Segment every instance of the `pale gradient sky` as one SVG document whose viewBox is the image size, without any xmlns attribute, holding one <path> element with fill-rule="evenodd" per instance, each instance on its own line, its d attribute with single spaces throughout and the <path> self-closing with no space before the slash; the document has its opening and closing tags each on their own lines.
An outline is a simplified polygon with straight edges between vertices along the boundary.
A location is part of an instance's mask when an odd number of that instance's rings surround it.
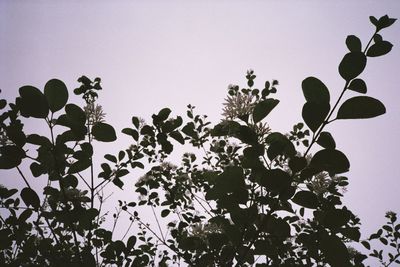
<svg viewBox="0 0 400 267">
<path fill-rule="evenodd" d="M 355 34 L 366 44 L 374 29 L 368 18 L 371 14 L 377 17 L 387 14 L 391 17 L 400 18 L 400 1 L 161 1 L 15 1 L 0 0 L 0 86 L 6 99 L 15 99 L 19 87 L 28 84 L 42 88 L 48 79 L 58 78 L 64 81 L 71 90 L 77 86 L 76 79 L 83 74 L 91 78 L 101 76 L 103 88 L 99 101 L 107 113 L 106 119 L 119 131 L 130 124 L 131 115 L 136 115 L 149 119 L 151 114 L 166 106 L 171 107 L 175 115 L 184 114 L 188 103 L 198 106 L 198 112 L 208 114 L 212 121 L 218 122 L 227 85 L 231 83 L 245 85 L 244 73 L 251 67 L 257 73 L 256 85 L 261 87 L 266 80 L 276 79 L 280 81 L 277 97 L 282 101 L 267 119 L 273 130 L 286 132 L 301 119 L 301 110 L 304 100 L 301 90 L 301 81 L 308 76 L 317 76 L 331 89 L 331 99 L 336 99 L 344 84 L 337 71 L 337 66 L 347 50 L 345 43 L 346 35 Z M 337 148 L 345 153 L 351 161 L 351 170 L 348 174 L 350 185 L 344 199 L 348 207 L 361 217 L 366 232 L 373 232 L 384 220 L 384 213 L 388 210 L 400 211 L 399 153 L 400 145 L 400 87 L 400 21 L 382 32 L 383 37 L 395 44 L 392 52 L 387 56 L 369 59 L 366 70 L 362 75 L 368 85 L 368 95 L 378 98 L 386 105 L 387 114 L 370 120 L 348 121 L 337 121 L 328 127 L 336 140 Z M 103 146 L 105 152 L 126 148 L 128 139 L 121 136 L 117 144 Z M 1 184 L 15 184 L 14 173 L 1 170 Z M 127 188 L 118 196 L 132 197 L 132 191 Z M 137 174 L 123 180 L 136 181 Z M 29 124 L 28 127 L 43 127 L 38 125 Z"/>
</svg>

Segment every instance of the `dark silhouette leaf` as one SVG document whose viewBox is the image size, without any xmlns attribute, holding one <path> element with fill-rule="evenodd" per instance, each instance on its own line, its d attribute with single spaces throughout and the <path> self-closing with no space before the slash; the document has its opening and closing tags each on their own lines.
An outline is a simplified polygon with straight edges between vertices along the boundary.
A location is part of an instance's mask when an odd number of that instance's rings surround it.
<svg viewBox="0 0 400 267">
<path fill-rule="evenodd" d="M 99 122 L 95 124 L 94 124 L 92 128 L 92 134 L 95 138 L 96 140 L 104 142 L 112 142 L 116 140 L 117 139 L 116 134 L 114 128 L 110 125 L 105 123 Z"/>
<path fill-rule="evenodd" d="M 170 133 L 170 136 L 177 141 L 182 144 L 184 144 L 185 140 L 184 142 L 184 137 L 182 135 L 179 131 L 174 131 Z"/>
<path fill-rule="evenodd" d="M 361 52 L 351 52 L 347 54 L 346 54 L 342 60 L 339 66 L 339 72 L 342 77 L 347 81 L 349 81 L 355 78 L 360 74 L 362 73 L 366 65 L 367 61 L 366 56 Z"/>
<path fill-rule="evenodd" d="M 280 100 L 272 99 L 271 98 L 260 102 L 254 107 L 253 113 L 253 117 L 254 123 L 257 123 L 263 119 L 278 105 L 279 101 Z"/>
<path fill-rule="evenodd" d="M 4 108 L 7 104 L 7 101 L 4 99 L 0 99 L 0 110 Z"/>
<path fill-rule="evenodd" d="M 14 145 L 8 145 L 4 146 L 0 146 L 0 169 L 11 169 L 15 167 L 19 166 L 22 160 L 25 156 L 25 151 L 19 147 Z"/>
<path fill-rule="evenodd" d="M 132 137 L 135 141 L 138 141 L 139 135 L 139 133 L 135 130 L 131 128 L 124 128 L 121 132 Z"/>
<path fill-rule="evenodd" d="M 331 229 L 335 230 L 341 227 L 346 224 L 347 224 L 350 219 L 351 214 L 348 210 L 344 209 L 330 209 L 323 212 L 323 224 L 327 227 Z"/>
<path fill-rule="evenodd" d="M 307 102 L 306 102 L 303 107 L 302 112 L 302 116 L 304 121 L 310 129 L 314 132 L 321 126 L 324 121 L 330 110 L 330 106 L 329 103 L 323 102 L 325 103 Z"/>
<path fill-rule="evenodd" d="M 349 99 L 344 102 L 339 109 L 337 115 L 337 119 L 363 119 L 375 117 L 384 114 L 386 111 L 385 106 L 378 100 L 371 97 L 365 96 L 358 96 Z"/>
<path fill-rule="evenodd" d="M 292 157 L 296 154 L 296 150 L 293 144 L 287 137 L 282 134 L 278 132 L 276 132 L 269 134 L 265 141 L 269 144 L 267 151 L 268 159 L 273 160 L 276 156 L 280 155 L 284 155 L 288 157 Z"/>
<path fill-rule="evenodd" d="M 67 104 L 65 107 L 66 114 L 68 119 L 69 119 L 68 125 L 64 125 L 71 127 L 71 123 L 73 125 L 84 125 L 86 121 L 86 115 L 84 111 L 78 106 L 74 104 Z"/>
<path fill-rule="evenodd" d="M 362 48 L 362 46 L 361 42 L 359 38 L 353 35 L 348 35 L 346 39 L 346 44 L 350 52 L 361 52 Z"/>
<path fill-rule="evenodd" d="M 337 236 L 333 235 L 329 235 L 325 233 L 325 234 L 322 235 L 320 242 L 320 248 L 328 263 L 333 267 L 346 267 L 351 266 L 350 261 L 350 259 L 348 251 L 346 247 L 341 240 Z"/>
<path fill-rule="evenodd" d="M 32 86 L 24 86 L 19 89 L 20 97 L 21 98 L 17 98 L 17 105 L 19 106 L 20 110 L 22 116 L 27 117 L 42 118 L 46 118 L 49 112 L 49 107 L 46 98 L 42 92 L 38 89 Z"/>
<path fill-rule="evenodd" d="M 290 184 L 291 179 L 288 173 L 280 169 L 273 169 L 269 170 L 265 170 L 262 174 L 258 182 L 268 190 L 275 192 L 280 192 L 288 188 Z"/>
<path fill-rule="evenodd" d="M 314 77 L 309 77 L 305 79 L 304 79 L 302 83 L 302 90 L 305 98 L 307 102 L 320 103 L 329 103 L 330 99 L 330 95 L 328 89 L 323 82 L 318 79 Z"/>
<path fill-rule="evenodd" d="M 302 170 L 303 169 L 307 166 L 307 160 L 303 157 L 292 157 L 289 161 L 289 166 L 291 170 L 295 173 Z"/>
<path fill-rule="evenodd" d="M 387 41 L 382 41 L 374 44 L 369 48 L 367 52 L 367 56 L 372 57 L 376 57 L 384 55 L 388 53 L 392 50 L 393 45 L 389 42 Z"/>
<path fill-rule="evenodd" d="M 40 200 L 38 196 L 34 190 L 28 187 L 24 187 L 26 188 L 23 188 L 20 194 L 22 199 L 26 205 L 27 206 L 29 207 L 30 206 L 34 207 L 36 209 L 40 207 Z"/>
<path fill-rule="evenodd" d="M 64 107 L 68 100 L 68 91 L 66 85 L 61 81 L 57 79 L 52 79 L 47 82 L 44 89 L 44 94 L 47 100 L 49 107 L 52 112 L 55 112 L 62 109 Z"/>
<path fill-rule="evenodd" d="M 309 208 L 311 209 L 315 209 L 317 208 L 319 204 L 317 196 L 313 193 L 309 191 L 298 191 L 294 196 L 292 199 L 293 202 L 303 207 Z"/>
<path fill-rule="evenodd" d="M 325 148 L 330 149 L 335 149 L 336 145 L 336 144 L 332 136 L 329 132 L 321 132 L 317 141 L 318 144 Z"/>
<path fill-rule="evenodd" d="M 356 92 L 363 93 L 363 94 L 367 93 L 367 87 L 365 82 L 361 79 L 355 79 L 351 81 L 348 87 L 348 89 L 349 89 Z"/>
<path fill-rule="evenodd" d="M 350 169 L 350 164 L 346 156 L 340 151 L 333 149 L 325 149 L 317 152 L 313 157 L 309 165 L 320 171 L 324 170 L 330 173 L 337 174 L 346 172 Z"/>
<path fill-rule="evenodd" d="M 135 245 L 137 240 L 136 236 L 132 235 L 133 236 L 130 236 L 127 242 L 127 243 L 126 247 L 128 251 L 132 250 L 133 249 Z"/>
<path fill-rule="evenodd" d="M 163 211 L 162 209 L 161 216 L 162 218 L 163 216 L 163 218 L 169 215 L 170 211 L 169 209 L 164 209 Z"/>
</svg>

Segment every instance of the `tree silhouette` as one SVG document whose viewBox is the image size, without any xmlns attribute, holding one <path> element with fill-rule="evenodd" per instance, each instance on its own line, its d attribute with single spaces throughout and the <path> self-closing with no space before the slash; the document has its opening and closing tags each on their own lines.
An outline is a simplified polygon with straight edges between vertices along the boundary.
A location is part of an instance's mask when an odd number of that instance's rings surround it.
<svg viewBox="0 0 400 267">
<path fill-rule="evenodd" d="M 99 175 L 94 174 L 93 153 L 97 142 L 115 142 L 117 136 L 113 126 L 105 122 L 102 108 L 97 105 L 98 91 L 102 89 L 100 78 L 91 80 L 84 75 L 78 79 L 80 86 L 73 91 L 85 100 L 86 106 L 82 107 L 68 102 L 69 94 L 65 84 L 56 78 L 48 81 L 42 91 L 32 86 L 24 86 L 19 89 L 19 95 L 1 115 L 0 169 L 17 169 L 26 186 L 18 189 L 0 188 L 0 205 L 2 209 L 0 225 L 0 265 L 5 266 L 168 266 L 184 263 L 191 266 L 364 266 L 363 261 L 369 256 L 376 259 L 384 266 L 400 262 L 400 226 L 395 213 L 387 212 L 388 223 L 367 239 L 361 239 L 360 220 L 341 202 L 343 188 L 348 185 L 348 178 L 342 175 L 350 169 L 350 162 L 344 153 L 337 149 L 334 137 L 325 128 L 327 124 L 346 119 L 364 119 L 379 116 L 386 112 L 385 107 L 379 100 L 368 96 L 366 83 L 358 77 L 364 70 L 368 59 L 384 55 L 391 51 L 393 45 L 381 37 L 381 30 L 392 25 L 396 20 L 383 15 L 380 19 L 369 17 L 377 29 L 363 49 L 360 39 L 353 35 L 347 37 L 346 42 L 349 51 L 343 58 L 338 69 L 345 83 L 338 100 L 331 100 L 328 87 L 317 77 L 304 78 L 301 86 L 306 101 L 302 110 L 303 122 L 296 123 L 290 133 L 273 132 L 263 120 L 280 102 L 272 96 L 277 92 L 278 84 L 276 80 L 266 82 L 261 90 L 255 87 L 256 74 L 250 69 L 246 75 L 247 85 L 242 88 L 237 85 L 230 86 L 223 110 L 224 121 L 212 126 L 205 116 L 196 115 L 194 106 L 189 105 L 185 120 L 180 116 L 172 116 L 168 107 L 153 115 L 151 124 L 147 124 L 138 117 L 132 117 L 131 127 L 124 128 L 121 132 L 131 137 L 133 144 L 115 154 L 105 154 Z M 146 170 L 146 174 L 137 181 L 135 190 L 139 198 L 119 200 L 112 228 L 103 227 L 104 214 L 101 209 L 106 199 L 102 193 L 105 187 L 111 184 L 123 189 L 125 177 L 137 168 Z M 205 156 L 200 158 L 197 153 L 185 153 L 179 166 L 168 162 L 168 157 L 178 145 L 190 145 L 205 152 Z M 27 119 L 37 119 L 46 121 L 51 136 L 25 133 L 23 122 Z M 131 222 L 121 240 L 113 236 L 116 224 L 122 215 L 127 215 Z M 156 229 L 145 222 L 139 207 L 148 207 L 154 215 Z M 31 176 L 48 180 L 41 193 L 33 189 Z M 387 257 L 383 256 L 383 251 L 371 248 L 375 239 L 386 246 Z M 21 166 L 22 161 L 31 163 L 29 176 Z M 345 99 L 348 89 L 362 95 Z M 354 250 L 351 245 L 362 244 L 366 252 Z M 0 108 L 4 110 L 8 103 L 2 98 Z M 310 153 L 312 147 L 320 148 L 315 154 Z M 136 230 L 130 231 L 132 224 Z"/>
</svg>

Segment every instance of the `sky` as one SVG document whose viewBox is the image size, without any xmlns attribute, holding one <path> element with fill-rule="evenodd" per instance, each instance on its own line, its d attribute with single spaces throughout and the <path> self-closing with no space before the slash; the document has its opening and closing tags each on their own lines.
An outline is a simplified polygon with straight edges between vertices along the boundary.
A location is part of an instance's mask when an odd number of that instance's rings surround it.
<svg viewBox="0 0 400 267">
<path fill-rule="evenodd" d="M 101 77 L 103 88 L 99 101 L 107 114 L 106 119 L 119 131 L 129 125 L 133 114 L 149 120 L 152 114 L 165 107 L 170 107 L 175 115 L 185 114 L 187 104 L 195 105 L 199 114 L 207 114 L 213 123 L 220 122 L 222 106 L 229 84 L 245 85 L 245 72 L 252 68 L 257 76 L 256 86 L 262 87 L 266 80 L 279 79 L 278 96 L 281 102 L 266 120 L 274 131 L 288 132 L 295 123 L 302 121 L 301 111 L 304 100 L 301 89 L 301 80 L 314 75 L 330 88 L 331 98 L 336 100 L 345 83 L 338 73 L 337 67 L 347 50 L 345 40 L 347 35 L 357 35 L 364 46 L 375 30 L 369 20 L 369 15 L 400 18 L 400 1 L 368 1 L 195 1 L 16 1 L 0 0 L 0 81 L 1 97 L 12 101 L 18 94 L 18 87 L 29 84 L 42 89 L 48 80 L 55 78 L 63 80 L 71 91 L 78 86 L 76 79 L 82 75 L 92 78 Z M 384 213 L 389 210 L 399 212 L 400 172 L 398 168 L 400 143 L 400 87 L 400 22 L 382 31 L 383 38 L 393 43 L 393 51 L 386 56 L 368 59 L 367 68 L 361 76 L 367 83 L 368 95 L 379 99 L 386 105 L 387 114 L 368 120 L 336 121 L 327 127 L 336 140 L 337 148 L 347 155 L 351 163 L 350 171 L 346 174 L 350 182 L 344 198 L 345 204 L 362 219 L 364 233 L 373 233 L 384 221 Z M 128 140 L 121 135 L 116 144 L 101 145 L 101 151 L 108 152 L 126 148 Z M 18 184 L 16 173 L 0 170 L 0 184 Z M 27 129 L 44 131 L 44 123 L 27 123 Z M 126 188 L 119 196 L 131 197 L 133 193 Z M 72 95 L 70 100 L 83 103 Z M 134 182 L 139 175 L 128 178 Z"/>
</svg>

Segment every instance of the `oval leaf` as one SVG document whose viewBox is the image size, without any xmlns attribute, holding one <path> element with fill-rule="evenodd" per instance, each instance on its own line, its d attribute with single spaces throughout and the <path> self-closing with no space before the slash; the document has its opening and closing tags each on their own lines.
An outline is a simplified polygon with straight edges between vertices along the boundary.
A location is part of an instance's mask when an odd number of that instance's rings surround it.
<svg viewBox="0 0 400 267">
<path fill-rule="evenodd" d="M 353 91 L 365 94 L 367 91 L 367 87 L 365 82 L 361 79 L 355 79 L 351 81 L 348 87 L 348 89 L 352 90 Z"/>
<path fill-rule="evenodd" d="M 342 77 L 347 81 L 349 81 L 355 78 L 360 74 L 361 74 L 365 67 L 367 62 L 366 56 L 361 52 L 351 52 L 347 54 L 346 54 L 342 60 L 339 66 L 339 72 Z"/>
<path fill-rule="evenodd" d="M 320 248 L 328 263 L 333 267 L 343 267 L 352 266 L 350 263 L 350 259 L 349 254 L 347 248 L 343 243 L 337 236 L 333 235 L 324 234 L 321 239 L 320 242 Z"/>
<path fill-rule="evenodd" d="M 253 117 L 254 123 L 256 123 L 260 121 L 266 117 L 275 107 L 279 102 L 279 100 L 273 99 L 267 99 L 263 101 L 258 103 L 254 108 L 253 113 Z"/>
<path fill-rule="evenodd" d="M 342 104 L 338 111 L 337 119 L 363 119 L 375 117 L 384 114 L 386 111 L 385 106 L 378 100 L 371 97 L 363 96 L 357 96 L 359 97 L 354 97 L 347 100 Z"/>
<path fill-rule="evenodd" d="M 56 79 L 52 79 L 47 82 L 44 89 L 44 94 L 47 100 L 49 107 L 52 112 L 55 112 L 62 109 L 64 107 L 68 100 L 68 91 L 66 85 L 60 80 Z"/>
<path fill-rule="evenodd" d="M 335 142 L 332 136 L 329 132 L 321 132 L 319 137 L 317 141 L 318 144 L 323 147 L 326 148 L 334 149 L 336 146 Z"/>
<path fill-rule="evenodd" d="M 38 196 L 34 190 L 28 187 L 24 188 L 23 188 L 20 194 L 22 199 L 24 202 L 28 207 L 31 206 L 37 209 L 38 208 L 40 207 L 40 200 Z"/>
<path fill-rule="evenodd" d="M 310 129 L 314 132 L 319 128 L 324 121 L 330 110 L 330 106 L 329 103 L 324 103 L 306 102 L 303 107 L 302 112 L 302 116 L 304 121 Z"/>
<path fill-rule="evenodd" d="M 0 169 L 11 169 L 15 167 L 19 166 L 22 160 L 25 156 L 25 151 L 21 148 L 17 146 L 13 145 L 8 145 L 6 146 L 1 146 L 0 149 Z"/>
<path fill-rule="evenodd" d="M 304 96 L 307 102 L 324 103 L 329 103 L 330 99 L 330 95 L 328 89 L 323 82 L 318 79 L 314 77 L 309 77 L 305 79 L 304 79 L 302 83 L 302 88 Z"/>
<path fill-rule="evenodd" d="M 390 42 L 386 41 L 382 41 L 376 43 L 369 48 L 367 52 L 367 56 L 372 57 L 376 57 L 384 55 L 388 53 L 392 50 L 393 45 Z"/>
<path fill-rule="evenodd" d="M 293 202 L 303 207 L 309 208 L 311 209 L 315 209 L 317 208 L 319 203 L 316 195 L 310 191 L 298 191 L 294 196 L 292 199 Z"/>
<path fill-rule="evenodd" d="M 353 35 L 348 35 L 346 39 L 346 44 L 348 48 L 351 52 L 361 52 L 362 48 L 362 46 L 361 42 L 359 38 Z"/>
<path fill-rule="evenodd" d="M 310 163 L 310 165 L 319 171 L 327 171 L 330 173 L 337 174 L 346 172 L 350 169 L 350 164 L 346 156 L 340 151 L 333 149 L 325 149 L 317 152 L 313 157 Z"/>
<path fill-rule="evenodd" d="M 20 110 L 22 116 L 26 117 L 43 118 L 47 117 L 49 111 L 49 107 L 45 96 L 40 90 L 35 87 L 31 86 L 24 86 L 19 89 L 19 92 L 21 97 L 17 99 L 17 105 L 19 106 Z"/>
<path fill-rule="evenodd" d="M 114 129 L 111 125 L 105 123 L 99 122 L 98 121 L 92 128 L 92 133 L 96 140 L 104 142 L 112 142 L 116 140 L 116 133 Z"/>
</svg>

